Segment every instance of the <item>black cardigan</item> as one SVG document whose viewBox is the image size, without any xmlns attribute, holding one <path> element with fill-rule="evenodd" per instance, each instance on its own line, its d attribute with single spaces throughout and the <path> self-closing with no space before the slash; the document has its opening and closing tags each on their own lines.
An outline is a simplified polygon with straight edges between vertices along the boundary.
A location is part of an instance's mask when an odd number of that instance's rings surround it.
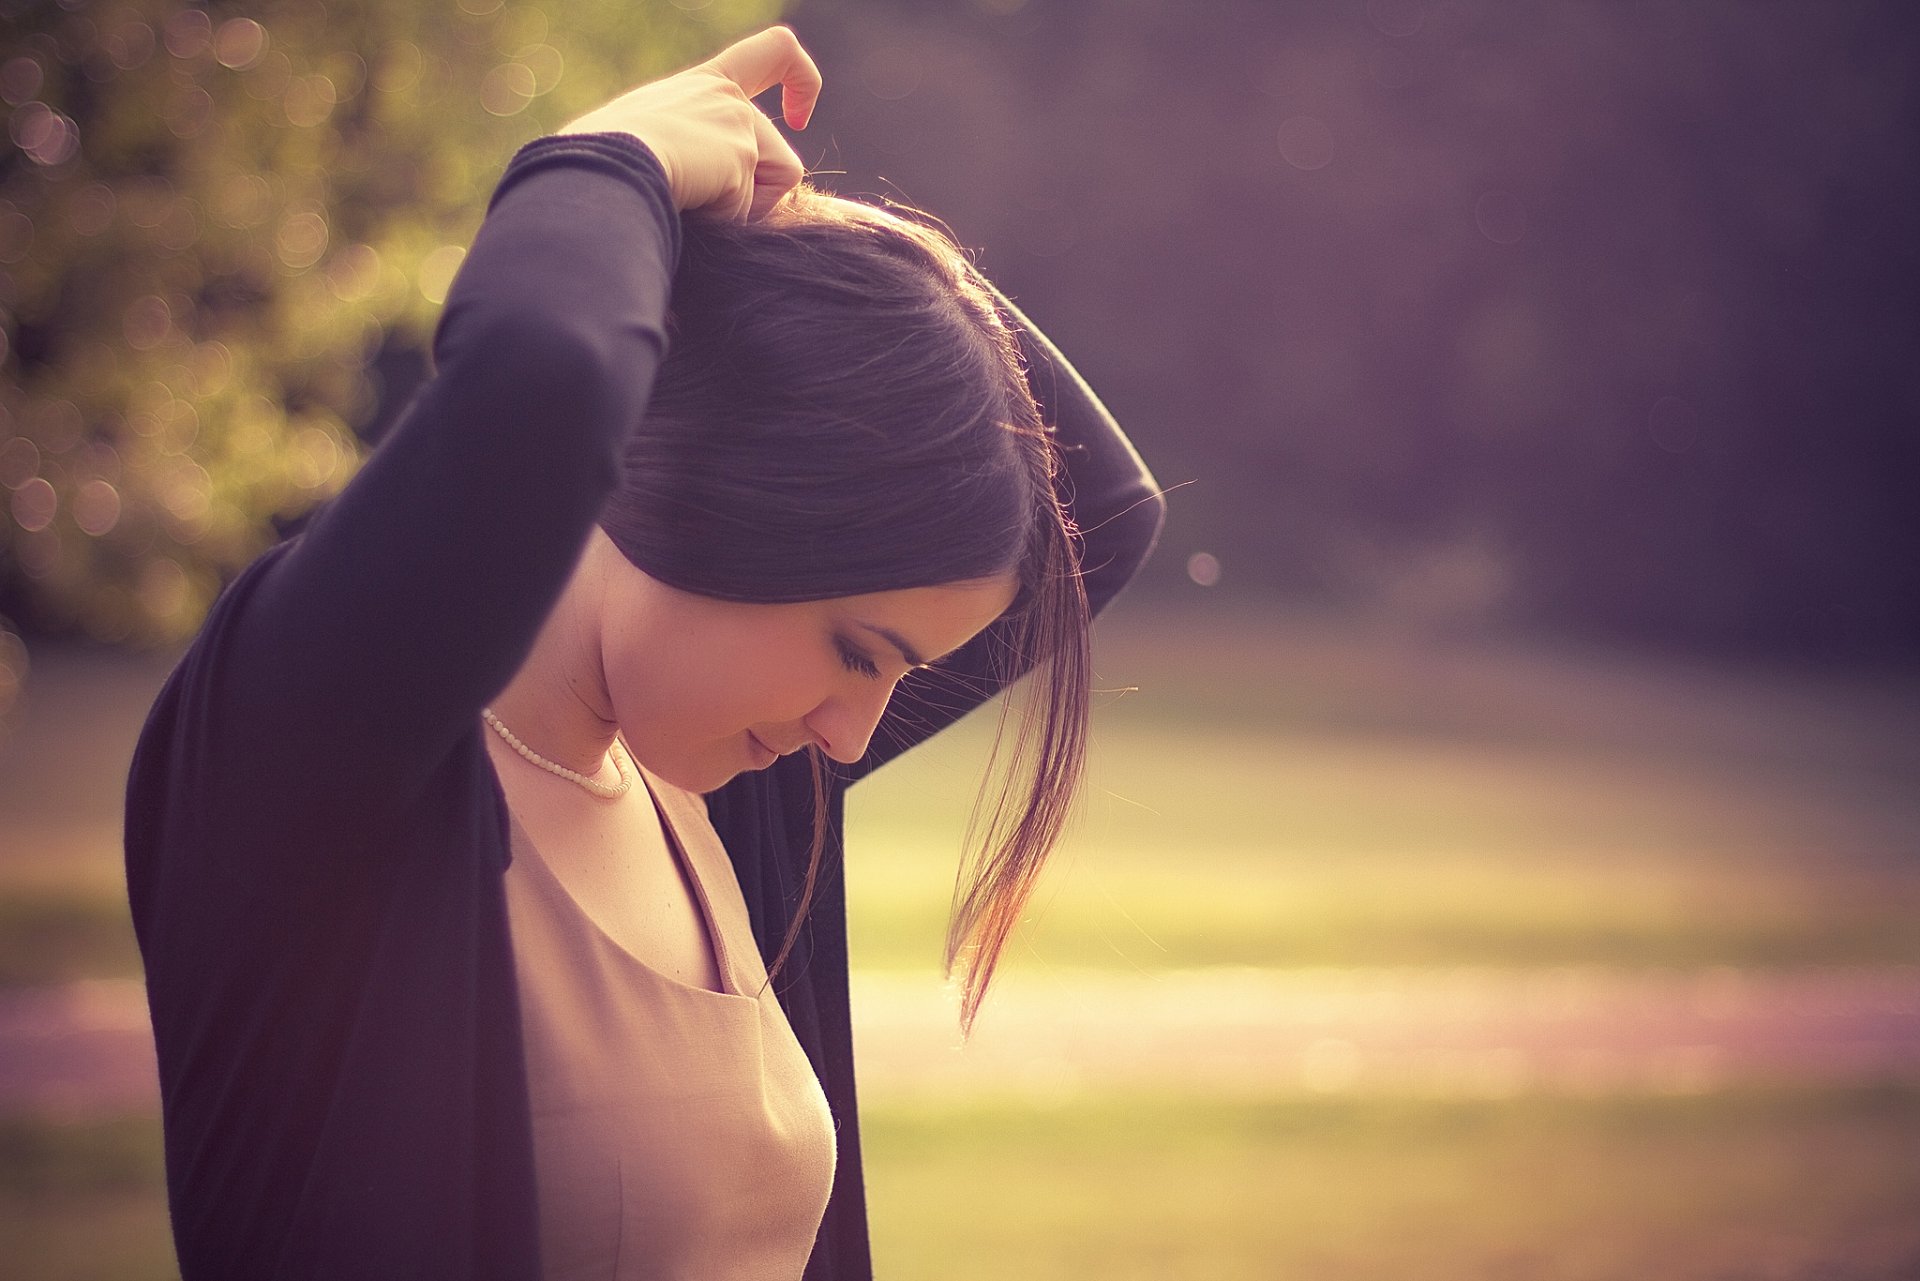
<svg viewBox="0 0 1920 1281">
<path fill-rule="evenodd" d="M 643 413 L 661 353 L 679 226 L 659 164 L 634 138 L 610 134 L 539 139 L 512 159 L 435 334 L 436 374 L 345 491 L 297 537 L 260 557 L 223 595 L 156 702 L 133 758 L 126 819 L 129 898 L 145 965 L 159 1062 L 171 1211 L 184 1281 L 218 1278 L 533 1278 L 539 1275 L 531 1139 L 501 872 L 509 859 L 504 801 L 484 747 L 478 711 L 513 675 L 567 578 L 616 474 L 623 438 Z M 902 682 L 869 758 L 836 779 L 829 797 L 832 838 L 819 895 L 780 981 L 781 1000 L 827 1091 L 841 1135 L 835 1189 L 806 1277 L 849 1281 L 870 1277 L 855 1107 L 839 828 L 845 786 L 988 697 L 990 630 L 945 665 Z M 1130 445 L 1068 365 L 1027 325 L 1035 383 L 1066 448 L 1093 604 L 1108 601 L 1143 560 L 1158 531 L 1162 505 Z M 803 755 L 739 778 L 708 798 L 713 821 L 735 865 L 763 952 L 774 953 L 788 926 L 812 839 L 812 787 Z"/>
</svg>

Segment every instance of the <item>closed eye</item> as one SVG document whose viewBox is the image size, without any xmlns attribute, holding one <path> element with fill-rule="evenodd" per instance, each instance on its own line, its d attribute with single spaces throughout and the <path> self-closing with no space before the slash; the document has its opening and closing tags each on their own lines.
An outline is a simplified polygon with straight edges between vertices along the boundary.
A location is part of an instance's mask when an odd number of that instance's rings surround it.
<svg viewBox="0 0 1920 1281">
<path fill-rule="evenodd" d="M 849 671 L 869 679 L 878 679 L 880 675 L 879 669 L 870 656 L 842 638 L 836 638 L 836 646 L 842 663 Z"/>
</svg>

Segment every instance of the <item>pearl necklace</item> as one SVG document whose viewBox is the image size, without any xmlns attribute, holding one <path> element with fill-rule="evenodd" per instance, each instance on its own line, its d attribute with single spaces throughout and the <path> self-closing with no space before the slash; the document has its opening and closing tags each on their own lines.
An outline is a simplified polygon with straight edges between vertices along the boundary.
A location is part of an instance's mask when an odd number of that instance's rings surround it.
<svg viewBox="0 0 1920 1281">
<path fill-rule="evenodd" d="M 557 763 L 537 753 L 514 734 L 497 716 L 490 707 L 484 707 L 481 713 L 486 723 L 495 731 L 521 756 L 535 766 L 572 782 L 596 796 L 606 799 L 616 799 L 627 793 L 632 785 L 633 777 L 622 763 L 620 750 L 614 750 L 610 754 L 620 781 L 616 784 L 606 784 Z"/>
</svg>

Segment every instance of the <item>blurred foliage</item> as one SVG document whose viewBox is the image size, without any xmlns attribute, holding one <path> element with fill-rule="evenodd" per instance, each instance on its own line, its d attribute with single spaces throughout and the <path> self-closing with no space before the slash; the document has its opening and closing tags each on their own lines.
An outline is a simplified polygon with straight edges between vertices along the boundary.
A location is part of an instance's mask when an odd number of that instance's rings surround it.
<svg viewBox="0 0 1920 1281">
<path fill-rule="evenodd" d="M 273 539 L 273 518 L 296 515 L 339 488 L 355 467 L 357 438 L 383 401 L 375 355 L 387 344 L 422 347 L 499 170 L 516 147 L 638 82 L 696 60 L 776 12 L 776 0 L 570 0 L 564 5 L 502 0 L 290 0 L 248 5 L 161 0 L 0 0 L 0 106 L 8 123 L 0 160 L 0 605 L 32 625 L 117 641 L 173 638 L 191 632 L 224 579 Z"/>
</svg>

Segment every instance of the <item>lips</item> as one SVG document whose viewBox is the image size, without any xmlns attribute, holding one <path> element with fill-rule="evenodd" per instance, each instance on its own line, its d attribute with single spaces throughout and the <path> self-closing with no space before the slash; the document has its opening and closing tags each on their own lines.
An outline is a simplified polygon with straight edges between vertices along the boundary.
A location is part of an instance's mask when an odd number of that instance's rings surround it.
<svg viewBox="0 0 1920 1281">
<path fill-rule="evenodd" d="M 757 770 L 766 768 L 779 758 L 780 753 L 760 740 L 750 729 L 747 734 L 751 754 L 754 760 L 753 768 Z"/>
</svg>

